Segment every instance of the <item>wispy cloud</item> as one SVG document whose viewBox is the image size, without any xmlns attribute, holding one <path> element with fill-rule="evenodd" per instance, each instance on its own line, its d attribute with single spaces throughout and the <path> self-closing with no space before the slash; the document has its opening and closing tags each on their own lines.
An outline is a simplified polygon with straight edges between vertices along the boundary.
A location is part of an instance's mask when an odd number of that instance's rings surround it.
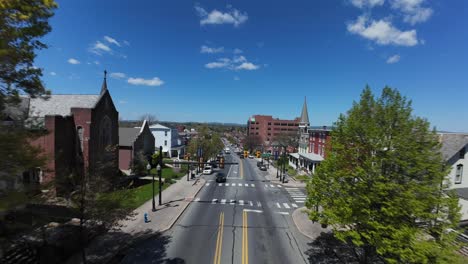
<svg viewBox="0 0 468 264">
<path fill-rule="evenodd" d="M 260 68 L 261 67 L 250 62 L 243 56 L 235 56 L 231 59 L 227 58 L 220 58 L 216 61 L 205 64 L 205 67 L 209 69 L 220 69 L 220 68 L 224 69 L 233 70 L 256 70 Z"/>
<path fill-rule="evenodd" d="M 369 21 L 369 19 L 366 15 L 362 15 L 355 21 L 347 24 L 347 30 L 351 33 L 359 35 L 362 37 L 373 41 L 380 45 L 386 45 L 409 46 L 414 46 L 418 44 L 417 34 L 416 30 L 402 31 L 392 25 L 391 21 L 381 20 L 373 20 Z"/>
<path fill-rule="evenodd" d="M 384 4 L 385 0 L 350 0 L 351 4 L 359 8 L 372 8 L 375 6 L 380 6 Z"/>
<path fill-rule="evenodd" d="M 137 78 L 133 78 L 131 77 L 126 81 L 130 84 L 134 85 L 153 86 L 160 86 L 164 84 L 164 80 L 163 82 L 159 77 L 154 77 L 151 79 Z"/>
<path fill-rule="evenodd" d="M 93 54 L 101 55 L 106 52 L 109 53 L 113 52 L 112 51 L 112 49 L 108 46 L 100 41 L 96 41 L 90 48 L 90 52 L 95 53 Z"/>
<path fill-rule="evenodd" d="M 387 59 L 386 63 L 387 61 L 387 64 L 392 64 L 396 63 L 400 61 L 400 55 L 396 54 L 396 55 L 391 56 Z"/>
<path fill-rule="evenodd" d="M 108 36 L 104 36 L 104 39 L 109 43 L 116 45 L 120 47 L 121 45 L 117 40 L 113 38 Z"/>
<path fill-rule="evenodd" d="M 74 58 L 70 58 L 66 61 L 69 63 L 75 65 L 80 64 L 80 60 L 79 62 L 78 60 Z"/>
<path fill-rule="evenodd" d="M 391 2 L 391 6 L 393 9 L 400 10 L 403 14 L 403 20 L 408 23 L 412 25 L 423 22 L 427 21 L 433 14 L 433 10 L 430 8 L 421 6 L 427 1 L 425 0 L 394 0 Z"/>
<path fill-rule="evenodd" d="M 220 53 L 224 52 L 224 47 L 209 47 L 205 45 L 202 45 L 200 49 L 200 53 L 207 53 L 209 54 Z"/>
<path fill-rule="evenodd" d="M 219 11 L 215 9 L 210 12 L 208 12 L 203 8 L 199 5 L 195 5 L 195 9 L 197 13 L 200 18 L 200 25 L 217 24 L 232 24 L 236 27 L 245 22 L 249 19 L 247 13 L 243 13 L 236 9 L 230 8 L 230 6 L 226 12 Z"/>
<path fill-rule="evenodd" d="M 49 73 L 51 76 L 55 76 L 58 74 L 56 72 L 52 71 Z"/>
<path fill-rule="evenodd" d="M 233 51 L 234 54 L 240 54 L 244 52 L 241 50 L 241 49 L 235 48 Z"/>
<path fill-rule="evenodd" d="M 124 73 L 118 72 L 114 72 L 110 74 L 110 77 L 117 79 L 121 79 L 126 78 L 126 74 Z"/>
</svg>

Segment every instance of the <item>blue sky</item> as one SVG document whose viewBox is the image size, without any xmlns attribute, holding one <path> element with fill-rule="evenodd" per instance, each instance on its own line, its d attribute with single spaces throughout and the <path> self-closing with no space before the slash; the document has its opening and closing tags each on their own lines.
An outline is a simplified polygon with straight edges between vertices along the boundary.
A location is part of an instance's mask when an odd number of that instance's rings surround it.
<svg viewBox="0 0 468 264">
<path fill-rule="evenodd" d="M 303 100 L 306 95 L 312 125 L 330 125 L 358 99 L 361 91 L 367 84 L 378 94 L 385 85 L 399 89 L 401 93 L 413 100 L 414 114 L 427 118 L 437 129 L 455 131 L 468 131 L 468 35 L 465 28 L 468 23 L 468 2 L 463 0 L 325 0 L 255 1 L 247 0 L 225 1 L 216 0 L 195 2 L 178 0 L 166 1 L 89 0 L 59 1 L 59 8 L 51 21 L 53 31 L 43 39 L 51 47 L 40 52 L 35 65 L 44 69 L 44 82 L 55 93 L 99 93 L 104 69 L 109 72 L 108 86 L 120 115 L 126 119 L 134 119 L 145 113 L 152 113 L 161 120 L 245 123 L 252 114 L 267 114 L 282 118 L 294 118 L 300 114 Z"/>
</svg>

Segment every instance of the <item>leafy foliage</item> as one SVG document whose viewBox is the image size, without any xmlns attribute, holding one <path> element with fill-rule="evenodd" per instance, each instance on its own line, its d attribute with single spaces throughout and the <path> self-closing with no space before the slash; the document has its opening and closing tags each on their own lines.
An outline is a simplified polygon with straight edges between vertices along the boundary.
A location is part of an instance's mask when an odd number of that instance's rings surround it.
<svg viewBox="0 0 468 264">
<path fill-rule="evenodd" d="M 203 153 L 202 156 L 205 161 L 216 156 L 223 148 L 223 144 L 221 138 L 219 134 L 211 131 L 206 127 L 202 127 L 199 131 L 197 138 L 192 139 L 188 145 L 187 152 L 191 154 L 192 158 L 196 156 L 198 148 L 201 148 Z"/>
<path fill-rule="evenodd" d="M 368 86 L 362 93 L 360 101 L 354 104 L 347 114 L 340 116 L 332 133 L 332 151 L 329 156 L 318 168 L 315 175 L 309 183 L 307 207 L 311 208 L 310 219 L 333 226 L 336 238 L 356 246 L 358 257 L 361 263 L 368 263 L 372 257 L 384 258 L 387 263 L 449 263 L 455 258 L 450 243 L 453 238 L 446 233 L 447 228 L 454 228 L 458 225 L 459 215 L 456 196 L 446 190 L 445 180 L 448 170 L 439 152 L 439 145 L 436 133 L 429 129 L 429 123 L 423 119 L 412 115 L 411 103 L 397 91 L 388 87 L 384 88 L 380 97 L 375 99 Z"/>
</svg>

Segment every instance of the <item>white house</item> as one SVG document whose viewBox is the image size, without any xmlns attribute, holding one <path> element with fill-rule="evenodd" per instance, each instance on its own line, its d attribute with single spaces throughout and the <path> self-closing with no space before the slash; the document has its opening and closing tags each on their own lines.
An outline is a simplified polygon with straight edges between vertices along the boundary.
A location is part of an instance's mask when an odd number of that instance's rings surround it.
<svg viewBox="0 0 468 264">
<path fill-rule="evenodd" d="M 168 157 L 178 157 L 184 154 L 185 148 L 180 139 L 178 133 L 177 129 L 164 126 L 160 124 L 154 124 L 149 127 L 155 138 L 155 150 L 158 151 L 161 145 L 163 150 L 163 154 Z"/>
<path fill-rule="evenodd" d="M 468 134 L 456 133 L 440 133 L 440 139 L 442 144 L 441 151 L 442 154 L 447 163 L 451 168 L 448 179 L 449 188 L 455 190 L 459 197 L 459 203 L 461 207 L 461 215 L 462 213 L 461 221 L 468 223 L 468 179 L 467 175 L 468 167 L 468 155 L 465 154 L 468 149 Z"/>
</svg>

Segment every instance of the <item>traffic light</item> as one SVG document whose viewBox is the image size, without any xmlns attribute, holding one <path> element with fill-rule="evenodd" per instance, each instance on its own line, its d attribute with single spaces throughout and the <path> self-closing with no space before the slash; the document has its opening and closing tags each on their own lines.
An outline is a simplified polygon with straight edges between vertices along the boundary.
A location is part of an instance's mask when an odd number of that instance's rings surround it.
<svg viewBox="0 0 468 264">
<path fill-rule="evenodd" d="M 256 152 L 256 157 L 259 158 L 260 158 L 261 152 L 259 151 Z"/>
<path fill-rule="evenodd" d="M 219 168 L 223 169 L 224 167 L 224 161 L 225 163 L 224 158 L 223 156 L 222 158 L 220 158 Z"/>
<path fill-rule="evenodd" d="M 248 152 L 246 149 L 244 152 L 244 157 L 247 158 L 248 156 Z"/>
</svg>

